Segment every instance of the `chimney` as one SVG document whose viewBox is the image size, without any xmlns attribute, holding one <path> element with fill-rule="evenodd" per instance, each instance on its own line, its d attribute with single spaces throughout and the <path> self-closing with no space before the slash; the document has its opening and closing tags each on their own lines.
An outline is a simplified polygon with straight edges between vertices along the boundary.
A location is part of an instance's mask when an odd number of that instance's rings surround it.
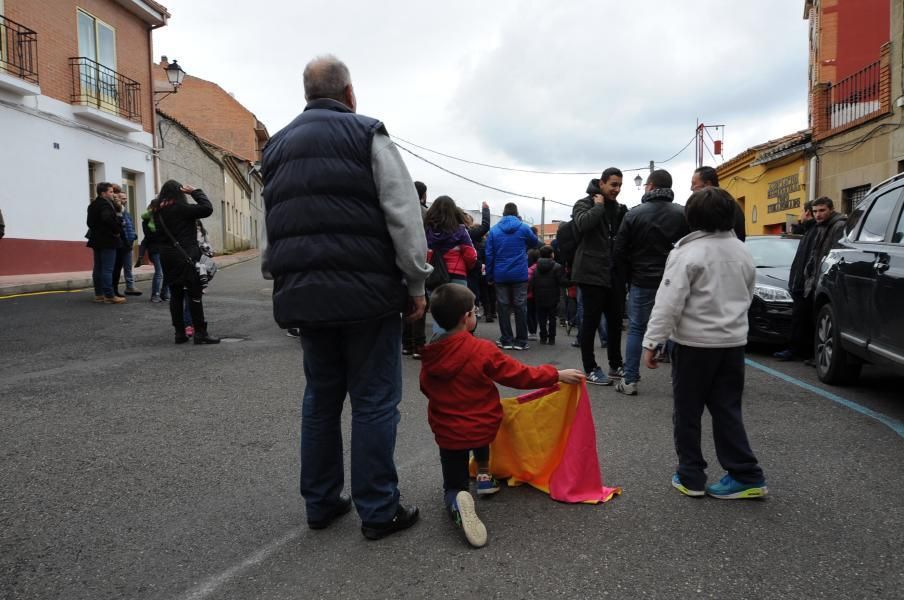
<svg viewBox="0 0 904 600">
<path fill-rule="evenodd" d="M 160 65 L 164 68 L 165 68 L 169 65 L 168 61 L 168 57 L 166 55 L 162 55 L 160 61 Z"/>
</svg>

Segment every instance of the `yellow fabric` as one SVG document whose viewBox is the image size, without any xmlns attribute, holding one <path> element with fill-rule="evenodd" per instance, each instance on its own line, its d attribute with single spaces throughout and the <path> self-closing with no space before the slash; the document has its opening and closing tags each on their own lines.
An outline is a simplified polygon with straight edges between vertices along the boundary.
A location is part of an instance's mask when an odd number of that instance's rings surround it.
<svg viewBox="0 0 904 600">
<path fill-rule="evenodd" d="M 580 397 L 580 386 L 560 384 L 558 390 L 549 392 L 529 402 L 519 403 L 516 397 L 502 400 L 504 414 L 502 424 L 495 440 L 491 445 L 490 470 L 496 477 L 509 478 L 508 486 L 517 486 L 526 482 L 548 494 L 550 477 L 562 460 Z"/>
</svg>

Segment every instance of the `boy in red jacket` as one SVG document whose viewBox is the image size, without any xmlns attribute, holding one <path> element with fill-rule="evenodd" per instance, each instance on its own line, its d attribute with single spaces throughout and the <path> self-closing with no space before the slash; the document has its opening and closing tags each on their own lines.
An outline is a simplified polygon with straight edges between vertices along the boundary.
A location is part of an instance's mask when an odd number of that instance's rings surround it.
<svg viewBox="0 0 904 600">
<path fill-rule="evenodd" d="M 495 382 L 509 387 L 521 389 L 535 389 L 550 386 L 559 381 L 572 384 L 580 383 L 585 375 L 578 369 L 557 370 L 551 365 L 529 367 L 506 355 L 491 342 L 474 337 L 472 333 L 477 325 L 474 294 L 464 285 L 447 284 L 437 288 L 431 296 L 431 313 L 434 319 L 446 332 L 424 348 L 420 384 L 421 389 L 428 399 L 428 420 L 440 450 L 446 505 L 454 522 L 462 529 L 467 540 L 473 547 L 482 547 L 487 541 L 486 528 L 477 515 L 469 488 L 469 453 L 473 452 L 478 467 L 477 496 L 488 496 L 499 491 L 499 485 L 489 472 L 489 445 L 495 438 L 504 414 Z"/>
</svg>

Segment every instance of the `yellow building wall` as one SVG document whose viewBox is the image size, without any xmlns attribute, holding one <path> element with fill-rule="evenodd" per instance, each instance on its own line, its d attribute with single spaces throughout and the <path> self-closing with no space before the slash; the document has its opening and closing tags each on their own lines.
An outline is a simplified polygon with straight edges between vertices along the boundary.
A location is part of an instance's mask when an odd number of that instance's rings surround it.
<svg viewBox="0 0 904 600">
<path fill-rule="evenodd" d="M 746 221 L 746 230 L 749 235 L 783 233 L 790 218 L 796 221 L 801 214 L 806 200 L 807 163 L 802 154 L 801 156 L 779 165 L 766 164 L 744 167 L 728 175 L 720 175 L 720 186 L 734 196 L 744 210 Z"/>
</svg>

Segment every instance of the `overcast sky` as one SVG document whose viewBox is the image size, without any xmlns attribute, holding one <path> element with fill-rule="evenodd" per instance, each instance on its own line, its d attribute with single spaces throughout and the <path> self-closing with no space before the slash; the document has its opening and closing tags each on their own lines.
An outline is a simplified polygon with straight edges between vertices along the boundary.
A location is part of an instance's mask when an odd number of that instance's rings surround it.
<svg viewBox="0 0 904 600">
<path fill-rule="evenodd" d="M 470 160 L 518 169 L 598 173 L 610 165 L 629 170 L 671 157 L 693 138 L 696 121 L 724 125 L 725 160 L 750 146 L 806 128 L 807 23 L 803 18 L 803 0 L 650 0 L 640 3 L 605 0 L 416 2 L 258 0 L 251 4 L 234 0 L 162 0 L 172 15 L 168 25 L 154 33 L 155 54 L 177 59 L 187 73 L 215 82 L 231 92 L 275 134 L 305 107 L 301 74 L 308 59 L 332 52 L 350 67 L 360 113 L 382 119 L 390 133 L 430 149 Z M 450 170 L 494 187 L 571 204 L 583 195 L 591 175 L 544 175 L 509 172 L 466 164 L 411 147 L 415 152 Z M 476 208 L 485 199 L 498 214 L 505 202 L 516 201 L 526 219 L 539 222 L 540 202 L 482 188 L 448 174 L 403 152 L 413 178 L 426 182 L 430 199 L 448 193 L 464 208 Z M 694 164 L 694 145 L 663 167 L 673 173 L 677 200 L 685 201 Z M 632 182 L 637 172 L 626 172 L 621 201 L 631 206 L 642 196 Z M 547 203 L 546 221 L 568 217 L 571 208 Z"/>
</svg>

